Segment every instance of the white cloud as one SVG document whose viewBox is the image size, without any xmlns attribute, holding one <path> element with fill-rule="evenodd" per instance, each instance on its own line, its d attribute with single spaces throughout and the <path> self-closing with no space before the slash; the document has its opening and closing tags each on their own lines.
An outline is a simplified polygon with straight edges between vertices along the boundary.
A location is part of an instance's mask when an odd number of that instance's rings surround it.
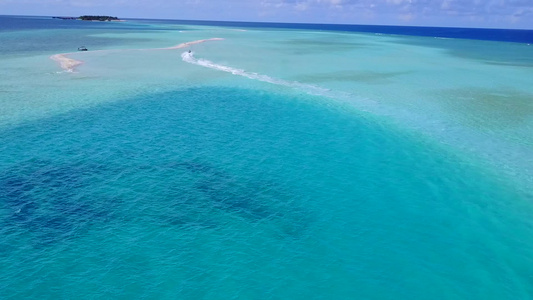
<svg viewBox="0 0 533 300">
<path fill-rule="evenodd" d="M 405 22 L 409 22 L 413 20 L 415 17 L 414 15 L 409 13 L 410 14 L 400 14 L 398 17 L 398 19 Z"/>
<path fill-rule="evenodd" d="M 294 5 L 294 8 L 299 11 L 304 11 L 308 9 L 309 5 L 308 3 L 304 2 L 299 2 Z"/>
<path fill-rule="evenodd" d="M 408 2 L 408 0 L 386 0 L 386 3 L 389 3 L 397 5 L 401 4 L 405 2 Z"/>
</svg>

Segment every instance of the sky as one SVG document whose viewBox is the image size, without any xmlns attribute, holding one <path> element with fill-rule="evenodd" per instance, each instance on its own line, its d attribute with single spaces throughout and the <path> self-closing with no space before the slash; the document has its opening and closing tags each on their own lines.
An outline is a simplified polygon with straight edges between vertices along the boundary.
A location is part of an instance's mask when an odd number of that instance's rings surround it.
<svg viewBox="0 0 533 300">
<path fill-rule="evenodd" d="M 390 25 L 498 28 L 533 29 L 533 0 L 0 0 L 0 15 L 34 15 L 65 16 L 96 15 L 109 15 L 121 18 L 147 18 L 193 20 L 246 21 L 267 22 L 314 23 Z"/>
</svg>

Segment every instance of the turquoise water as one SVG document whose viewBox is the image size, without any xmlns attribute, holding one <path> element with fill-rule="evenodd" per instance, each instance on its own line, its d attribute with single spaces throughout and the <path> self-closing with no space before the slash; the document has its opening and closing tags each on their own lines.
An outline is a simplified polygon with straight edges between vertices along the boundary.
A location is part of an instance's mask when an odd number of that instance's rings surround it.
<svg viewBox="0 0 533 300">
<path fill-rule="evenodd" d="M 193 53 L 187 57 L 186 49 L 154 51 L 110 51 L 79 53 L 70 56 L 85 62 L 73 72 L 63 72 L 48 56 L 69 51 L 61 40 L 54 50 L 0 57 L 11 72 L 0 75 L 2 113 L 0 120 L 0 290 L 3 298 L 76 298 L 223 299 L 528 299 L 532 298 L 533 234 L 531 180 L 531 75 L 531 66 L 523 63 L 529 52 L 521 52 L 513 62 L 500 56 L 491 60 L 467 50 L 465 55 L 455 55 L 465 41 L 455 41 L 454 52 L 435 47 L 433 39 L 346 33 L 256 29 L 241 32 L 221 27 L 191 26 L 154 31 L 155 25 L 106 24 L 102 29 L 68 29 L 107 40 L 99 49 L 139 49 L 163 47 L 211 37 L 226 38 L 192 46 Z M 527 47 L 521 44 L 469 41 L 519 52 Z M 18 35 L 35 34 L 31 29 Z"/>
</svg>

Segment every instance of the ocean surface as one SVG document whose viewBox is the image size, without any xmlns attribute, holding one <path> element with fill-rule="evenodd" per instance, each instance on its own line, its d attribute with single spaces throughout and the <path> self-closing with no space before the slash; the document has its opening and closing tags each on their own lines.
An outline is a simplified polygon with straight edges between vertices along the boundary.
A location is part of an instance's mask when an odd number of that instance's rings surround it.
<svg viewBox="0 0 533 300">
<path fill-rule="evenodd" d="M 37 17 L 0 16 L 0 299 L 529 299 L 533 297 L 533 30 L 518 30 L 143 20 L 120 22 L 88 22 Z M 90 49 L 86 52 L 76 51 L 81 45 Z"/>
</svg>

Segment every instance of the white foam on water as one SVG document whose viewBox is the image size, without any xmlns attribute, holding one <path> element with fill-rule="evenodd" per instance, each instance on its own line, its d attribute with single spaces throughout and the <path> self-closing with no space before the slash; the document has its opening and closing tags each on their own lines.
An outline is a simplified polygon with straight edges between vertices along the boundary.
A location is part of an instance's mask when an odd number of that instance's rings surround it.
<svg viewBox="0 0 533 300">
<path fill-rule="evenodd" d="M 215 63 L 211 61 L 203 59 L 199 59 L 195 58 L 193 52 L 184 52 L 181 56 L 185 62 L 220 71 L 226 72 L 251 79 L 269 83 L 298 89 L 303 90 L 308 93 L 314 95 L 329 96 L 333 96 L 328 94 L 331 90 L 317 86 L 308 84 L 301 83 L 296 81 L 289 81 L 272 77 L 265 75 L 253 72 L 248 72 L 242 69 L 235 68 Z"/>
</svg>

